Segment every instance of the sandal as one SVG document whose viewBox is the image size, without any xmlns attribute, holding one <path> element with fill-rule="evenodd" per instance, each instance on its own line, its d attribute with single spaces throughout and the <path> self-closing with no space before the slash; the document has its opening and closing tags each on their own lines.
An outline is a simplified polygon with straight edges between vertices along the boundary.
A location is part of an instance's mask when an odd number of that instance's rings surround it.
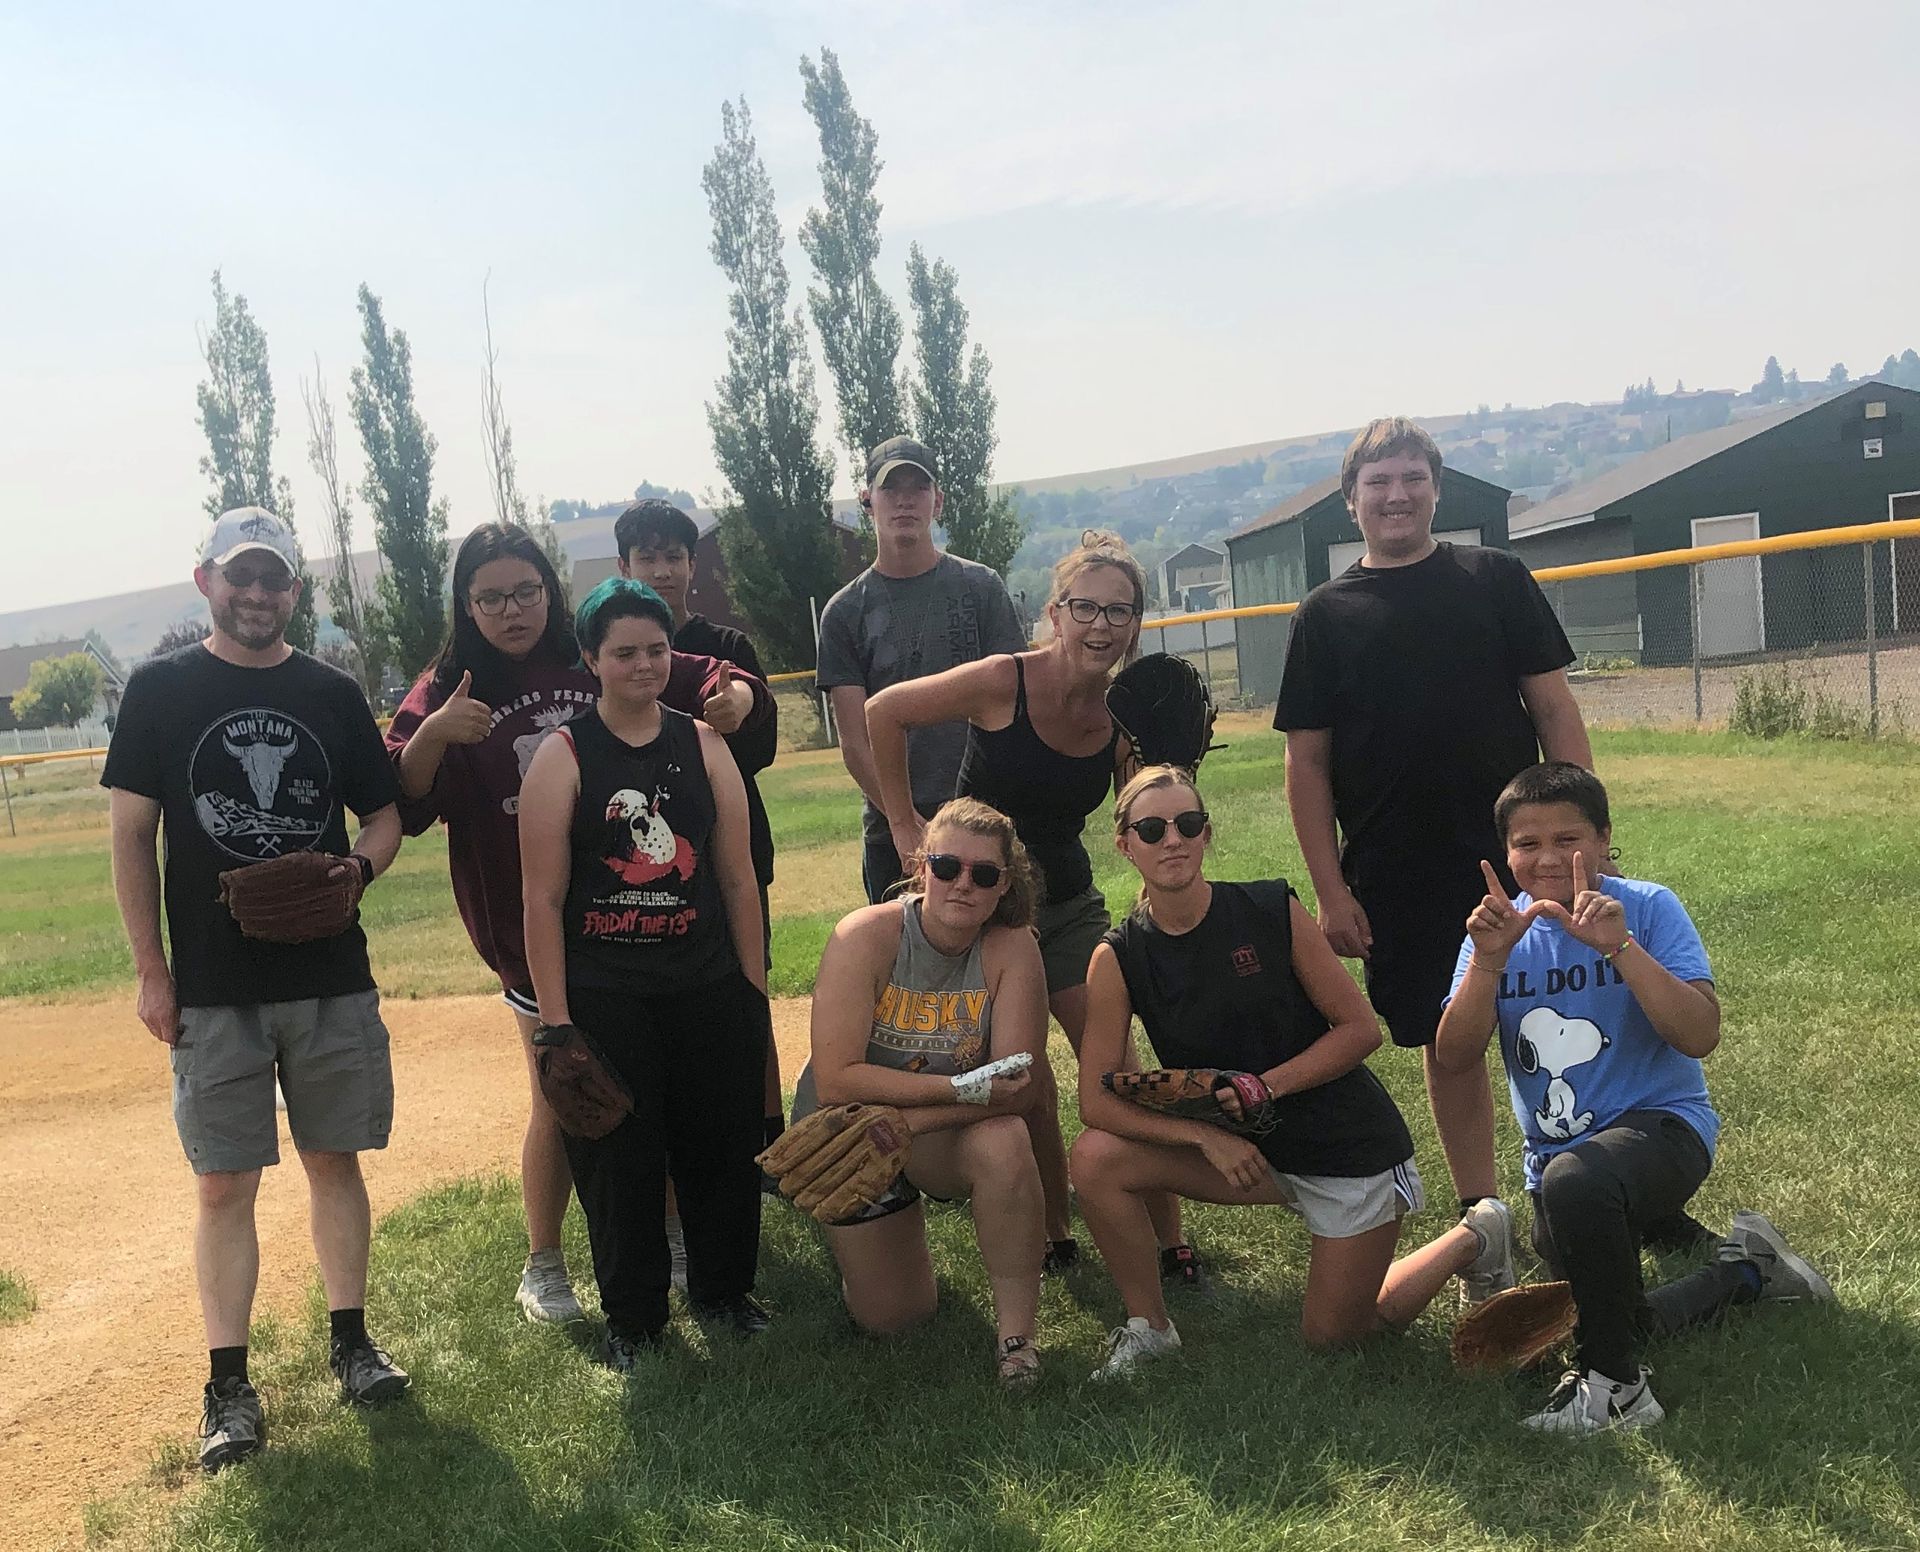
<svg viewBox="0 0 1920 1552">
<path fill-rule="evenodd" d="M 1024 1389 L 1038 1380 L 1040 1365 L 1040 1356 L 1030 1336 L 1013 1336 L 1000 1341 L 997 1350 L 997 1371 L 1001 1386 L 1008 1390 Z"/>
</svg>

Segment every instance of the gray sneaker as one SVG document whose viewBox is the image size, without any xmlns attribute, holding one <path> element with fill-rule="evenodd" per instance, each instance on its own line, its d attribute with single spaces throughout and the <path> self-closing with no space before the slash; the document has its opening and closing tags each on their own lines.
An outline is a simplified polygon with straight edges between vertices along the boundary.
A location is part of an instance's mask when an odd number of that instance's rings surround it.
<svg viewBox="0 0 1920 1552">
<path fill-rule="evenodd" d="M 1833 1302 L 1835 1295 L 1827 1279 L 1788 1245 L 1780 1231 L 1761 1213 L 1742 1209 L 1735 1214 L 1729 1233 L 1718 1249 L 1716 1258 L 1723 1262 L 1752 1261 L 1763 1280 L 1759 1296 L 1762 1300 L 1790 1302 Z"/>
<path fill-rule="evenodd" d="M 516 1297 L 526 1319 L 534 1323 L 565 1324 L 584 1320 L 584 1313 L 572 1286 L 562 1249 L 555 1248 L 533 1252 L 526 1262 Z"/>
<path fill-rule="evenodd" d="M 1468 1210 L 1461 1221 L 1476 1235 L 1481 1248 L 1474 1261 L 1460 1273 L 1461 1301 L 1464 1307 L 1471 1308 L 1516 1285 L 1513 1254 L 1513 1225 L 1510 1208 L 1498 1197 L 1484 1197 Z"/>
<path fill-rule="evenodd" d="M 387 1353 L 369 1341 L 349 1343 L 335 1341 L 331 1346 L 329 1366 L 339 1381 L 346 1401 L 363 1406 L 375 1406 L 395 1399 L 410 1386 L 410 1376 L 395 1364 Z"/>
<path fill-rule="evenodd" d="M 235 1377 L 208 1383 L 203 1392 L 203 1416 L 199 1432 L 199 1463 L 203 1471 L 211 1475 L 264 1449 L 266 1442 L 266 1424 L 259 1395 L 247 1381 Z"/>
<path fill-rule="evenodd" d="M 1170 1320 L 1164 1330 L 1156 1330 L 1145 1317 L 1133 1317 L 1109 1334 L 1104 1361 L 1092 1374 L 1094 1380 L 1108 1380 L 1129 1374 L 1140 1365 L 1178 1351 L 1182 1345 L 1178 1332 Z"/>
</svg>

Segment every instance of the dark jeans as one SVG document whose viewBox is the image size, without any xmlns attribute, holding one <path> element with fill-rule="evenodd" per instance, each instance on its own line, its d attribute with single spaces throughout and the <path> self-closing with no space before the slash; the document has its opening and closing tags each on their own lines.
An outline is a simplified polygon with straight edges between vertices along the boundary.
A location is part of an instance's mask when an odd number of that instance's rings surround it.
<svg viewBox="0 0 1920 1552">
<path fill-rule="evenodd" d="M 670 1257 L 664 1233 L 665 1187 L 669 1151 L 688 1253 L 689 1297 L 694 1303 L 716 1303 L 751 1291 L 755 1282 L 761 1205 L 760 1172 L 753 1158 L 763 1145 L 764 1062 L 771 1021 L 767 1000 L 738 972 L 725 980 L 668 996 L 643 996 L 629 990 L 569 987 L 569 1005 L 575 1022 L 593 1035 L 632 1089 L 637 1111 L 601 1139 L 564 1138 L 575 1187 L 586 1217 L 602 1305 L 610 1328 L 635 1338 L 659 1332 L 667 1322 Z"/>
<path fill-rule="evenodd" d="M 1549 1161 L 1533 1198 L 1533 1246 L 1552 1272 L 1570 1282 L 1579 1317 L 1576 1339 L 1580 1368 L 1628 1382 L 1637 1377 L 1641 1343 L 1714 1318 L 1729 1305 L 1751 1299 L 1750 1285 L 1735 1265 L 1716 1262 L 1647 1293 L 1639 1262 L 1642 1240 L 1685 1219 L 1682 1209 L 1706 1178 L 1712 1164 L 1704 1143 L 1687 1123 L 1666 1111 L 1633 1111 Z"/>
<path fill-rule="evenodd" d="M 864 837 L 862 868 L 862 881 L 870 904 L 881 904 L 888 896 L 888 891 L 904 877 L 898 854 L 888 834 Z"/>
</svg>

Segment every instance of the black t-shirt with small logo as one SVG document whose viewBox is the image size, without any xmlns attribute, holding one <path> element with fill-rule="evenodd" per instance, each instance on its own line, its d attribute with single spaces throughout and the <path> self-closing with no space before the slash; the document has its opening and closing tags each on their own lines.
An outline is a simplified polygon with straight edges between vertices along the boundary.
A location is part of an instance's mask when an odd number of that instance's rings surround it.
<svg viewBox="0 0 1920 1552">
<path fill-rule="evenodd" d="M 238 667 L 196 644 L 142 664 L 129 678 L 101 781 L 161 802 L 165 845 L 164 902 L 177 999 L 182 1007 L 257 1004 L 353 994 L 373 987 L 365 937 L 357 922 L 335 937 L 301 944 L 277 944 L 246 938 L 219 899 L 219 873 L 301 850 L 347 854 L 346 809 L 364 818 L 398 800 L 397 780 L 363 693 L 350 677 L 298 651 L 273 668 Z"/>
<path fill-rule="evenodd" d="M 1290 906 L 1294 891 L 1282 880 L 1213 884 L 1209 910 L 1195 929 L 1179 935 L 1164 932 L 1142 908 L 1107 933 L 1105 941 L 1113 950 L 1159 1065 L 1206 1066 L 1262 1073 L 1306 1051 L 1330 1027 L 1293 971 Z M 1382 1173 L 1407 1160 L 1413 1153 L 1411 1136 L 1394 1102 L 1364 1064 L 1325 1084 L 1277 1099 L 1278 1127 L 1254 1142 L 1273 1167 L 1288 1174 L 1358 1177 Z"/>
</svg>

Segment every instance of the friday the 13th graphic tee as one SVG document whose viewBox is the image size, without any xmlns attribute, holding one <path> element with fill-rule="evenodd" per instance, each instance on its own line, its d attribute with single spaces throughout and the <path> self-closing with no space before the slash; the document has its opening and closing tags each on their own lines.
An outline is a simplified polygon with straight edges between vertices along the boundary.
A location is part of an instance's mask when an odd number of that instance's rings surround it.
<svg viewBox="0 0 1920 1552">
<path fill-rule="evenodd" d="M 352 678 L 298 651 L 273 668 L 238 667 L 196 643 L 141 665 L 130 677 L 111 741 L 101 783 L 160 801 L 165 845 L 164 903 L 176 993 L 180 1006 L 246 1005 L 352 994 L 373 987 L 364 934 L 357 922 L 335 937 L 300 944 L 276 944 L 245 938 L 219 899 L 219 873 L 297 851 L 349 852 L 346 809 L 363 818 L 397 801 L 398 785 L 366 701 Z"/>
<path fill-rule="evenodd" d="M 1702 1062 L 1676 1050 L 1661 1038 L 1616 967 L 1549 918 L 1537 918 L 1514 948 L 1501 975 L 1495 1007 L 1513 1111 L 1525 1138 L 1525 1185 L 1535 1191 L 1547 1161 L 1634 1110 L 1661 1110 L 1682 1118 L 1713 1154 L 1720 1124 L 1709 1098 Z M 1596 880 L 1595 888 L 1622 901 L 1628 930 L 1642 950 L 1682 982 L 1712 981 L 1711 967 L 1698 930 L 1674 893 L 1656 883 L 1608 876 Z M 1456 993 L 1473 954 L 1470 937 L 1462 945 L 1451 985 Z M 1513 903 L 1525 911 L 1533 898 L 1522 891 Z"/>
<path fill-rule="evenodd" d="M 694 719 L 662 705 L 660 732 L 637 748 L 614 735 L 596 711 L 561 728 L 579 760 L 579 791 L 570 831 L 571 865 L 563 922 L 568 985 L 629 991 L 638 996 L 677 993 L 724 979 L 738 970 L 713 846 L 716 808 Z"/>
</svg>

